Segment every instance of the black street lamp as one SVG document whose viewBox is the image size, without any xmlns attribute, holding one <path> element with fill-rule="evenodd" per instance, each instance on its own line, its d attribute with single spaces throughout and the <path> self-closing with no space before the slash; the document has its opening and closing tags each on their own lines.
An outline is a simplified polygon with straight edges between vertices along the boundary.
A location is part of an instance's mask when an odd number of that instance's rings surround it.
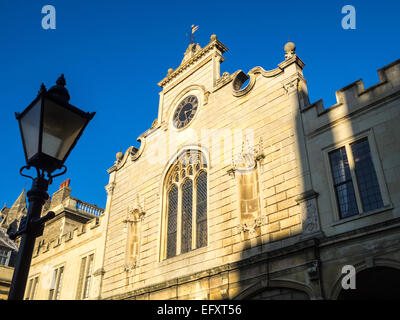
<svg viewBox="0 0 400 320">
<path fill-rule="evenodd" d="M 47 190 L 54 177 L 64 174 L 66 170 L 65 161 L 80 137 L 88 123 L 96 113 L 87 113 L 69 104 L 70 95 L 65 87 L 66 82 L 63 74 L 54 86 L 47 91 L 43 83 L 38 95 L 30 105 L 21 113 L 15 113 L 19 124 L 27 165 L 20 169 L 21 176 L 30 177 L 33 181 L 31 190 L 27 192 L 29 207 L 26 217 L 20 221 L 19 231 L 9 236 L 13 239 L 21 235 L 21 240 L 8 299 L 13 300 L 22 300 L 24 294 L 36 237 L 42 235 L 44 223 L 54 217 L 54 212 L 49 212 L 45 217 L 40 217 L 43 205 L 49 197 Z M 33 166 L 36 170 L 37 178 L 31 177 L 22 173 L 23 169 L 29 169 Z M 54 170 L 64 168 L 61 173 L 53 175 Z"/>
</svg>

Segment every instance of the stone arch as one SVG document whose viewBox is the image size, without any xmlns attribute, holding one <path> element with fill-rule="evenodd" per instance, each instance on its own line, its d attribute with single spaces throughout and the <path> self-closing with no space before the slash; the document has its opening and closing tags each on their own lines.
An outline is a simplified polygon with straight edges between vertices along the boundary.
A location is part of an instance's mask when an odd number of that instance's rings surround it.
<svg viewBox="0 0 400 320">
<path fill-rule="evenodd" d="M 169 169 L 174 163 L 184 152 L 189 151 L 198 151 L 200 152 L 204 155 L 207 162 L 207 165 L 210 169 L 210 158 L 208 149 L 205 148 L 199 145 L 193 145 L 189 144 L 181 147 L 180 150 L 170 157 L 166 165 L 165 165 L 161 175 L 162 178 L 162 182 L 160 188 L 161 192 L 165 183 L 166 176 Z"/>
<path fill-rule="evenodd" d="M 376 279 L 386 272 L 384 270 L 399 275 L 393 278 L 394 280 L 399 279 L 398 288 L 400 294 L 400 262 L 394 260 L 388 259 L 376 259 L 371 261 L 370 265 L 364 262 L 354 265 L 356 272 L 356 289 L 357 287 L 357 280 L 361 274 L 362 278 L 361 282 L 367 277 L 364 275 L 370 275 L 371 279 Z M 343 292 L 341 282 L 344 275 L 340 274 L 337 278 L 330 292 L 330 299 L 339 300 L 342 293 L 342 299 L 345 298 Z M 354 298 L 357 299 L 357 297 Z"/>
<path fill-rule="evenodd" d="M 296 281 L 290 280 L 272 280 L 268 281 L 264 280 L 265 281 L 258 281 L 254 284 L 241 291 L 238 295 L 233 298 L 235 300 L 244 300 L 259 299 L 264 295 L 264 299 L 268 299 L 268 293 L 272 293 L 270 298 L 277 299 L 286 299 L 288 295 L 292 295 L 294 300 L 300 299 L 304 299 L 308 300 L 314 297 L 313 290 L 308 286 L 302 283 Z"/>
</svg>

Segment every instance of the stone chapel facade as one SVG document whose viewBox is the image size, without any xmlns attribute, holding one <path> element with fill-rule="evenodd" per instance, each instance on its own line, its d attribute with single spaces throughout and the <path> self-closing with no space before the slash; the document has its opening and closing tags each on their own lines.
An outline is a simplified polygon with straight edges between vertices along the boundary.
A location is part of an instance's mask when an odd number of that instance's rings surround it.
<svg viewBox="0 0 400 320">
<path fill-rule="evenodd" d="M 337 104 L 325 110 L 322 101 L 310 104 L 303 72 L 304 63 L 295 53 L 295 45 L 290 42 L 285 45 L 285 58 L 275 69 L 268 71 L 258 66 L 247 72 L 221 73 L 220 67 L 227 49 L 213 34 L 209 43 L 203 48 L 198 44 L 190 44 L 179 67 L 169 70 L 165 78 L 158 83 L 161 88 L 157 117 L 150 128 L 138 138 L 140 148 L 131 147 L 124 153 L 118 153 L 116 163 L 108 170 L 107 201 L 104 217 L 106 228 L 100 299 L 335 299 L 369 295 L 370 279 L 380 279 L 384 287 L 374 286 L 377 293 L 396 294 L 386 288 L 400 279 L 400 127 L 400 60 L 379 70 L 380 82 L 365 90 L 362 79 L 336 92 Z M 356 293 L 342 290 L 343 268 L 347 264 L 355 267 L 360 289 Z"/>
<path fill-rule="evenodd" d="M 219 70 L 227 49 L 213 34 L 209 43 L 203 48 L 198 44 L 190 44 L 179 67 L 169 70 L 165 78 L 159 82 L 161 90 L 157 117 L 149 129 L 139 137 L 140 148 L 131 147 L 124 153 L 118 152 L 114 165 L 108 170 L 107 202 L 104 210 L 71 197 L 69 185 L 62 185 L 43 211 L 54 210 L 57 218 L 47 223 L 42 237 L 37 239 L 25 299 L 310 299 L 397 298 L 400 288 L 400 125 L 400 59 L 378 70 L 380 82 L 367 89 L 361 79 L 336 92 L 337 104 L 325 109 L 322 100 L 310 104 L 303 71 L 304 63 L 296 54 L 293 42 L 286 43 L 284 60 L 270 72 L 256 66 L 247 73 L 239 70 L 231 74 Z M 355 269 L 357 290 L 343 290 L 342 283 L 349 267 Z"/>
</svg>

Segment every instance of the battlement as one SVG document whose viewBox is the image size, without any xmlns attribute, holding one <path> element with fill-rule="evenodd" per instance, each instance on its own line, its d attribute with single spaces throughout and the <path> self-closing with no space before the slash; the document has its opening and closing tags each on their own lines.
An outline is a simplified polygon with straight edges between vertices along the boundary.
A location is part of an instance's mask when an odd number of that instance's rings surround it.
<svg viewBox="0 0 400 320">
<path fill-rule="evenodd" d="M 319 100 L 305 107 L 301 111 L 303 114 L 304 127 L 306 134 L 311 134 L 324 128 L 343 118 L 348 117 L 363 110 L 377 105 L 383 102 L 386 102 L 400 94 L 400 59 L 378 70 L 378 74 L 380 82 L 366 89 L 362 79 L 354 82 L 335 92 L 337 103 L 329 108 L 324 108 L 323 99 Z"/>
<path fill-rule="evenodd" d="M 42 239 L 38 240 L 35 247 L 34 252 L 33 258 L 36 258 L 40 255 L 46 254 L 51 255 L 55 253 L 54 250 L 60 251 L 64 250 L 66 246 L 71 247 L 78 245 L 85 242 L 90 239 L 101 236 L 102 232 L 102 228 L 101 227 L 104 214 L 93 218 L 86 223 L 67 232 L 59 236 L 52 238 L 48 240 Z"/>
<path fill-rule="evenodd" d="M 61 184 L 59 190 L 57 190 L 43 208 L 42 215 L 45 215 L 50 210 L 55 213 L 55 217 L 46 223 L 44 229 L 43 233 L 36 241 L 34 252 L 34 258 L 46 253 L 55 254 L 55 250 L 60 251 L 86 242 L 93 238 L 100 237 L 102 232 L 101 223 L 104 216 L 104 209 L 97 206 L 78 199 L 71 196 L 70 178 Z"/>
</svg>

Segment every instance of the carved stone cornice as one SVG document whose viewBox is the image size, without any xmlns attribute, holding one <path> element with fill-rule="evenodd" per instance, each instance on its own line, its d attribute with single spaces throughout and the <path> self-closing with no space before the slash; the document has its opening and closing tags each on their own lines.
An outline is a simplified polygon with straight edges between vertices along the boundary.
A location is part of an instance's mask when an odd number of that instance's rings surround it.
<svg viewBox="0 0 400 320">
<path fill-rule="evenodd" d="M 278 65 L 279 67 L 279 68 L 283 69 L 292 64 L 295 63 L 302 69 L 304 68 L 305 64 L 295 53 L 291 58 L 287 59 Z"/>
</svg>

